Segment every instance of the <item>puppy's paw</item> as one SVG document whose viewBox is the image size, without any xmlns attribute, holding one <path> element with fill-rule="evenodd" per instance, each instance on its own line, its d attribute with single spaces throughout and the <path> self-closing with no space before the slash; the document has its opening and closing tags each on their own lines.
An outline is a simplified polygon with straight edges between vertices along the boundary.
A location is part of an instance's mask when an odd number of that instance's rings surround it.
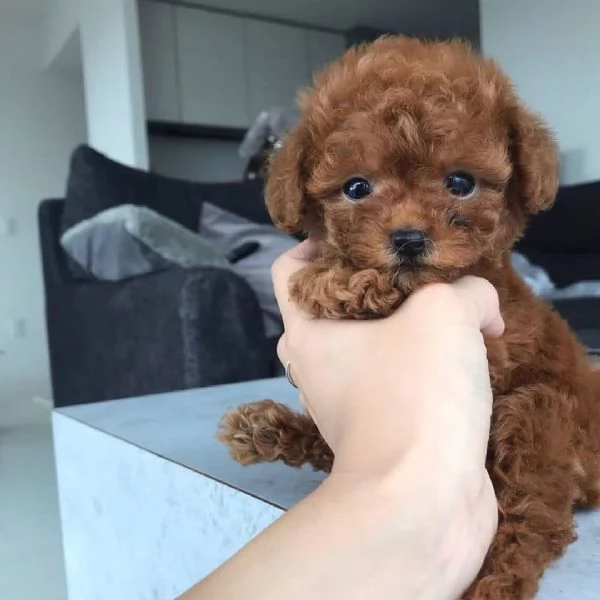
<svg viewBox="0 0 600 600">
<path fill-rule="evenodd" d="M 404 294 L 390 284 L 389 276 L 385 276 L 375 269 L 354 271 L 340 267 L 327 268 L 316 265 L 311 265 L 295 274 L 290 283 L 290 295 L 307 313 L 319 318 L 342 319 L 368 319 L 388 316 L 404 301 Z"/>
<path fill-rule="evenodd" d="M 268 408 L 276 403 L 266 400 L 243 405 L 235 409 L 229 410 L 220 421 L 217 439 L 228 447 L 231 457 L 237 462 L 243 465 L 247 465 L 274 459 L 268 449 L 276 446 L 276 436 L 274 430 L 264 427 L 264 420 L 263 416 Z M 267 450 L 268 457 L 264 455 Z"/>
<path fill-rule="evenodd" d="M 306 414 L 295 413 L 288 406 L 268 400 L 243 405 L 228 412 L 221 421 L 217 438 L 227 446 L 233 459 L 244 465 L 280 460 L 291 467 L 299 467 L 306 463 L 311 465 L 317 470 L 330 471 L 333 461 L 333 454 L 310 417 Z"/>
</svg>

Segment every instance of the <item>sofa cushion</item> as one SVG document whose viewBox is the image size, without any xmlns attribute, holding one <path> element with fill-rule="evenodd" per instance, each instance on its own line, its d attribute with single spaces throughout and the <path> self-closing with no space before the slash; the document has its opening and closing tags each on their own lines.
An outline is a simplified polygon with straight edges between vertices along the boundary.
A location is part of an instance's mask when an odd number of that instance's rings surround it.
<svg viewBox="0 0 600 600">
<path fill-rule="evenodd" d="M 62 233 L 82 221 L 90 218 L 107 209 L 125 204 L 143 205 L 189 229 L 194 230 L 197 223 L 202 196 L 201 185 L 162 176 L 136 169 L 116 162 L 87 146 L 83 145 L 77 148 L 72 155 L 62 220 Z"/>
<path fill-rule="evenodd" d="M 257 223 L 267 224 L 271 223 L 263 198 L 264 183 L 260 180 L 216 183 L 205 183 L 181 180 L 126 166 L 107 157 L 86 145 L 81 145 L 72 154 L 62 221 L 62 231 L 109 208 L 125 204 L 145 206 L 191 230 L 196 230 L 202 203 L 206 201 Z"/>
<path fill-rule="evenodd" d="M 196 231 L 202 203 L 207 201 L 250 220 L 263 224 L 271 223 L 263 198 L 263 181 L 249 181 L 214 183 L 204 183 L 180 180 L 133 168 L 114 161 L 86 145 L 81 145 L 72 154 L 66 194 L 61 221 L 61 234 L 77 224 L 111 208 L 125 204 L 145 206 L 190 230 Z M 79 264 L 69 259 L 68 264 L 72 276 L 78 279 L 87 277 Z"/>
<path fill-rule="evenodd" d="M 245 181 L 221 183 L 202 183 L 202 198 L 204 202 L 208 202 L 247 220 L 255 223 L 272 226 L 272 220 L 267 210 L 264 200 L 264 182 L 260 180 L 245 180 Z"/>
<path fill-rule="evenodd" d="M 280 335 L 282 330 L 281 319 L 273 288 L 270 269 L 273 263 L 278 256 L 298 243 L 296 239 L 279 232 L 273 225 L 258 224 L 206 202 L 202 208 L 200 227 L 201 236 L 209 242 L 222 255 L 229 256 L 244 245 L 254 245 L 254 250 L 245 255 L 231 266 L 236 273 L 246 279 L 257 295 L 264 317 L 266 336 Z"/>
<path fill-rule="evenodd" d="M 130 205 L 122 205 L 104 211 L 93 217 L 82 221 L 61 235 L 61 244 L 69 256 L 90 276 L 103 281 L 117 281 L 146 274 L 174 266 L 183 268 L 206 267 L 230 268 L 227 260 L 197 234 L 145 207 Z"/>
</svg>

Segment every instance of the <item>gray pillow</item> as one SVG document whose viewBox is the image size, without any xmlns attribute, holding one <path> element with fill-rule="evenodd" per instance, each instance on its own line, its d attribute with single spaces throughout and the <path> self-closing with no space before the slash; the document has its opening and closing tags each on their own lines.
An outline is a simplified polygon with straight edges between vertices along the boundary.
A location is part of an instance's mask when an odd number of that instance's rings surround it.
<svg viewBox="0 0 600 600">
<path fill-rule="evenodd" d="M 284 252 L 298 244 L 297 240 L 280 232 L 272 225 L 258 224 L 209 203 L 203 203 L 202 207 L 200 229 L 201 236 L 221 254 L 226 256 L 243 244 L 256 241 L 260 246 L 255 252 L 233 264 L 230 268 L 247 280 L 257 295 L 264 317 L 266 334 L 270 336 L 279 335 L 282 331 L 281 319 L 272 284 L 270 269 L 276 258 Z"/>
<path fill-rule="evenodd" d="M 89 273 L 99 280 L 118 281 L 173 266 L 188 268 L 208 266 L 229 268 L 229 263 L 219 252 L 196 233 L 161 215 L 143 206 L 122 205 L 104 211 L 71 227 L 61 237 L 61 244 L 67 254 Z"/>
</svg>

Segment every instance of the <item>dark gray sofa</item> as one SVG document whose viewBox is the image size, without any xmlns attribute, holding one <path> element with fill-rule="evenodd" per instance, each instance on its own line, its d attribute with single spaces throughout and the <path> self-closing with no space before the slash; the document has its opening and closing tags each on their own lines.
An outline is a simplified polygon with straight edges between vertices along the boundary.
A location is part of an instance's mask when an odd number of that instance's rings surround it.
<svg viewBox="0 0 600 600">
<path fill-rule="evenodd" d="M 190 227 L 197 226 L 202 202 L 207 200 L 258 222 L 269 223 L 270 219 L 264 207 L 261 182 L 236 182 L 229 184 L 203 184 L 178 181 L 124 167 L 83 146 L 73 153 L 66 199 L 42 200 L 38 212 L 45 295 L 47 331 L 54 401 L 56 406 L 62 406 L 270 377 L 281 373 L 276 356 L 276 340 L 265 337 L 262 314 L 255 294 L 245 280 L 230 271 L 212 268 L 183 269 L 172 268 L 116 283 L 102 282 L 83 277 L 69 261 L 58 240 L 66 224 L 87 216 L 86 210 L 101 210 L 106 199 L 115 204 L 134 199 Z"/>
<path fill-rule="evenodd" d="M 549 211 L 538 214 L 531 219 L 524 237 L 518 243 L 516 249 L 525 255 L 534 263 L 544 268 L 557 287 L 565 288 L 580 281 L 600 281 L 600 180 L 575 185 L 563 186 L 559 189 L 555 205 Z M 554 301 L 555 308 L 594 354 L 600 355 L 600 297 L 560 298 Z"/>
</svg>

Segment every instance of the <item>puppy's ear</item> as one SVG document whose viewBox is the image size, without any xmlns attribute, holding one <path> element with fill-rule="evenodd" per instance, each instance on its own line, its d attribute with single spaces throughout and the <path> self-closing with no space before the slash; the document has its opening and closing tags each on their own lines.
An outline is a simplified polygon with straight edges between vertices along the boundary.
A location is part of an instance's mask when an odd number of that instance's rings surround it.
<svg viewBox="0 0 600 600">
<path fill-rule="evenodd" d="M 520 199 L 523 207 L 528 213 L 533 214 L 550 207 L 554 202 L 558 186 L 558 167 L 559 157 L 557 145 L 552 133 L 538 116 L 519 104 L 510 109 L 510 119 L 511 155 L 515 176 L 516 192 Z"/>
<path fill-rule="evenodd" d="M 302 230 L 306 213 L 305 163 L 307 152 L 307 146 L 309 142 L 307 125 L 303 122 L 286 137 L 281 148 L 272 155 L 269 166 L 265 193 L 267 208 L 275 225 L 287 233 L 296 233 Z"/>
</svg>

